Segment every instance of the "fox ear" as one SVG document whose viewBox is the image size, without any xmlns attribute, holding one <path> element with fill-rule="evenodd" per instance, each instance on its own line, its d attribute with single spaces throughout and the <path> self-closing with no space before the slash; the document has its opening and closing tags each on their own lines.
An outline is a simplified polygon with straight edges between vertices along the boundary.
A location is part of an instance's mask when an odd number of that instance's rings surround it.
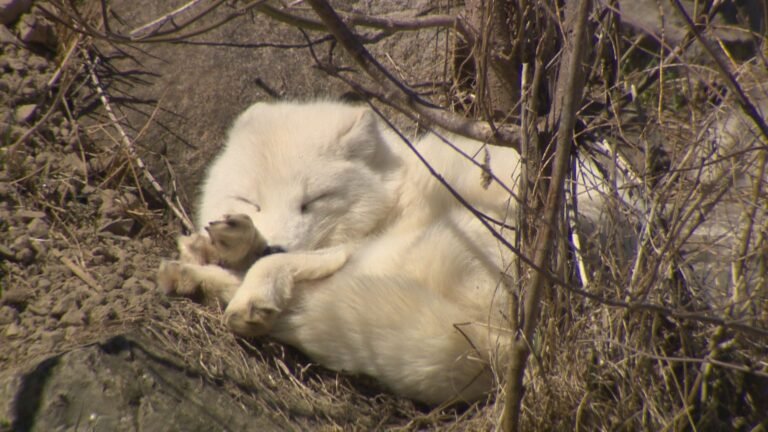
<svg viewBox="0 0 768 432">
<path fill-rule="evenodd" d="M 344 155 L 348 159 L 357 159 L 365 161 L 367 163 L 373 163 L 377 158 L 385 146 L 379 127 L 376 116 L 369 108 L 361 109 L 355 111 L 350 117 L 350 121 L 345 126 L 340 128 L 336 146 Z"/>
</svg>

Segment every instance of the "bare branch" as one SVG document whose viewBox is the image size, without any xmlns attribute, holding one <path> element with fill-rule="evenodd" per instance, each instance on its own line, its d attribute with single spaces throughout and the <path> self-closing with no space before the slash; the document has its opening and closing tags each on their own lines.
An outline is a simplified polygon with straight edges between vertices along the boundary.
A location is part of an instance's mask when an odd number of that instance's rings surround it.
<svg viewBox="0 0 768 432">
<path fill-rule="evenodd" d="M 155 31 L 161 27 L 166 23 L 172 21 L 175 17 L 184 12 L 195 7 L 199 3 L 204 0 L 192 0 L 187 3 L 164 15 L 134 29 L 129 32 L 130 35 L 136 35 L 137 33 L 141 33 L 152 27 L 157 27 L 152 31 Z M 221 2 L 216 3 L 221 5 Z M 104 20 L 106 23 L 106 16 Z M 177 31 L 178 27 L 176 27 Z"/>
<path fill-rule="evenodd" d="M 734 93 L 741 108 L 753 121 L 757 126 L 763 135 L 768 139 L 768 125 L 756 108 L 751 102 L 735 78 L 731 70 L 726 61 L 722 59 L 722 55 L 713 48 L 713 44 L 705 39 L 683 7 L 679 0 L 671 0 L 691 31 L 714 62 L 729 89 Z"/>
<path fill-rule="evenodd" d="M 425 118 L 433 124 L 450 131 L 485 142 L 495 142 L 503 145 L 515 147 L 517 140 L 516 127 L 510 127 L 494 129 L 487 123 L 470 120 L 460 115 L 437 108 L 430 103 L 424 100 L 396 78 L 374 58 L 329 4 L 323 0 L 307 0 L 326 26 L 328 30 L 370 77 L 382 87 L 388 100 L 396 107 L 401 110 L 410 110 Z"/>
<path fill-rule="evenodd" d="M 412 31 L 440 27 L 455 27 L 462 33 L 467 31 L 458 17 L 451 15 L 432 15 L 422 16 L 418 13 L 414 16 L 400 14 L 384 16 L 371 16 L 362 14 L 337 12 L 338 16 L 349 26 L 359 26 L 373 28 L 392 32 L 397 31 Z M 259 11 L 272 18 L 298 28 L 317 31 L 327 31 L 326 23 L 310 18 L 290 13 L 266 3 L 257 7 Z"/>
</svg>

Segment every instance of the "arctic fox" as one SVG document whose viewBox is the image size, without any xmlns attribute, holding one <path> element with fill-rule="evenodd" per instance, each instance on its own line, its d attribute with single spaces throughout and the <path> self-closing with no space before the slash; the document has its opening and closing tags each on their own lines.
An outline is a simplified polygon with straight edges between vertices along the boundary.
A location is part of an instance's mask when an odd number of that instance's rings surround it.
<svg viewBox="0 0 768 432">
<path fill-rule="evenodd" d="M 256 103 L 236 120 L 224 149 L 210 167 L 199 204 L 197 223 L 200 233 L 180 239 L 181 261 L 164 263 L 160 271 L 160 283 L 167 291 L 190 296 L 197 290 L 226 304 L 225 321 L 235 333 L 245 336 L 267 335 L 296 347 L 322 365 L 335 370 L 372 376 L 397 394 L 429 404 L 478 400 L 494 387 L 493 363 L 503 361 L 507 339 L 505 316 L 513 257 L 510 251 L 427 170 L 420 158 L 393 133 L 383 128 L 370 108 L 331 101 Z M 448 184 L 491 222 L 508 242 L 514 240 L 514 230 L 498 222 L 511 221 L 517 205 L 509 189 L 497 181 L 485 182 L 489 172 L 508 184 L 515 184 L 519 158 L 515 151 L 453 136 L 449 140 L 468 157 L 463 156 L 432 133 L 416 141 L 416 149 Z M 266 246 L 284 253 L 265 254 Z"/>
</svg>

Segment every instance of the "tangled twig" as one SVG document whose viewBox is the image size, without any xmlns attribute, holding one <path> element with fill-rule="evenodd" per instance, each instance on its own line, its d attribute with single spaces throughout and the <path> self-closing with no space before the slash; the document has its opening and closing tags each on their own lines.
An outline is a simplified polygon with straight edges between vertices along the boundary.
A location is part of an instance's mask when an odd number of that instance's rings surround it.
<svg viewBox="0 0 768 432">
<path fill-rule="evenodd" d="M 179 208 L 173 201 L 173 200 L 151 173 L 135 149 L 134 144 L 120 124 L 118 119 L 113 110 L 108 96 L 101 83 L 95 71 L 96 61 L 92 60 L 84 51 L 83 57 L 89 69 L 89 75 L 94 85 L 107 114 L 120 137 L 124 149 L 129 156 L 142 172 L 146 180 L 151 184 L 153 188 L 160 196 L 168 207 L 177 217 L 188 232 L 195 232 L 195 227 L 184 211 Z"/>
</svg>

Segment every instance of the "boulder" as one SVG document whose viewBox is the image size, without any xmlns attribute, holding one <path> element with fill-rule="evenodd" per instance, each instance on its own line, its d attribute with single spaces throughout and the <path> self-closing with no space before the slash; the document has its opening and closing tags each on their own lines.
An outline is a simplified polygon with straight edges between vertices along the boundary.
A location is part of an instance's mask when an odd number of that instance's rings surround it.
<svg viewBox="0 0 768 432">
<path fill-rule="evenodd" d="M 12 23 L 17 20 L 20 15 L 26 12 L 30 9 L 33 0 L 0 0 L 0 24 L 5 25 Z"/>
<path fill-rule="evenodd" d="M 152 431 L 182 430 L 187 431 L 242 431 L 246 430 L 273 431 L 284 431 L 288 425 L 255 407 L 245 407 L 242 401 L 235 400 L 218 385 L 196 375 L 156 343 L 139 334 L 121 334 L 101 341 L 42 359 L 21 370 L 0 372 L 0 422 L 14 431 L 94 430 L 99 431 L 133 430 Z"/>
</svg>

